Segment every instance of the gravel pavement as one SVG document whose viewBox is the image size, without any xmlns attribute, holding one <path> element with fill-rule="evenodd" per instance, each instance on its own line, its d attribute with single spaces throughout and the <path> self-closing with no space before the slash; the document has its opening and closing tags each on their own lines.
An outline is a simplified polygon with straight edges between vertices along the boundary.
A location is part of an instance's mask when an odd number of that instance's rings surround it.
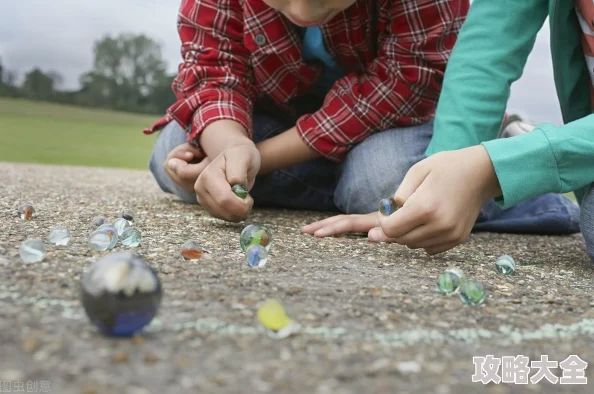
<svg viewBox="0 0 594 394">
<path fill-rule="evenodd" d="M 328 215 L 322 213 L 255 209 L 248 222 L 266 223 L 275 234 L 269 263 L 262 269 L 249 269 L 239 247 L 239 233 L 245 224 L 232 224 L 213 219 L 198 207 L 186 205 L 159 191 L 148 172 L 92 168 L 0 164 L 0 382 L 0 392 L 25 392 L 50 388 L 52 393 L 170 393 L 301 393 L 305 394 L 390 393 L 594 393 L 594 265 L 588 261 L 581 236 L 550 237 L 486 234 L 474 234 L 466 244 L 435 258 L 397 245 L 371 244 L 362 236 L 317 239 L 299 233 L 300 226 Z M 135 210 L 143 244 L 133 252 L 143 256 L 159 273 L 165 294 L 159 315 L 141 336 L 130 339 L 111 339 L 98 334 L 85 315 L 78 298 L 78 284 L 84 269 L 107 252 L 91 252 L 86 244 L 90 220 L 98 214 L 113 219 L 124 206 Z M 490 355 L 497 357 L 523 355 L 536 362 L 544 355 L 559 363 L 574 354 L 589 364 L 585 371 L 589 385 L 564 385 L 545 382 L 525 385 L 472 383 L 473 357 Z M 442 296 L 435 292 L 436 277 L 447 267 L 461 267 L 469 278 L 481 281 L 489 292 L 484 306 L 464 306 L 457 296 Z M 268 298 L 279 299 L 302 328 L 297 335 L 280 340 L 269 337 L 256 321 L 257 306 Z M 47 239 L 50 227 L 60 224 L 68 226 L 74 235 L 69 247 L 47 246 L 48 254 L 42 263 L 25 264 L 18 258 L 18 245 L 27 238 Z M 208 252 L 199 263 L 179 260 L 179 247 L 187 240 L 197 241 Z M 520 265 L 512 276 L 498 275 L 493 269 L 495 258 L 504 253 L 512 255 Z M 19 205 L 30 201 L 36 208 L 36 218 L 26 223 L 14 214 Z M 563 376 L 562 368 L 551 370 L 558 377 Z"/>
</svg>

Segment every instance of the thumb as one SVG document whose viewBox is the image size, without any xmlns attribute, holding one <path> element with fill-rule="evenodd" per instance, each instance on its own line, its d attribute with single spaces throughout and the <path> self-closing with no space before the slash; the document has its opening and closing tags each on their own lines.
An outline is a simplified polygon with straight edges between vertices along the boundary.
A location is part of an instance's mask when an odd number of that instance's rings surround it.
<svg viewBox="0 0 594 394">
<path fill-rule="evenodd" d="M 430 171 L 430 166 L 425 163 L 426 159 L 411 167 L 405 176 L 394 195 L 394 199 L 398 206 L 402 207 L 408 199 L 424 181 Z"/>
<path fill-rule="evenodd" d="M 227 180 L 230 185 L 240 184 L 248 186 L 248 177 L 249 159 L 246 155 L 238 154 L 233 157 L 225 156 L 225 175 Z"/>
</svg>

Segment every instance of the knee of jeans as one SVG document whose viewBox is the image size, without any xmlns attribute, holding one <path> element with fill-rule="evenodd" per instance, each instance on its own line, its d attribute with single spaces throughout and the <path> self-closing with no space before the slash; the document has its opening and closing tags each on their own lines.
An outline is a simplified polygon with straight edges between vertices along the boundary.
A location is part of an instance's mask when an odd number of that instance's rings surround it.
<svg viewBox="0 0 594 394">
<path fill-rule="evenodd" d="M 415 127 L 389 130 L 374 134 L 350 151 L 342 165 L 341 173 L 335 193 L 335 204 L 342 211 L 349 214 L 363 214 L 377 211 L 379 202 L 382 198 L 393 196 L 407 172 L 413 165 L 425 157 L 424 153 L 432 135 L 432 123 Z"/>
<path fill-rule="evenodd" d="M 594 186 L 592 186 L 588 192 L 584 197 L 582 201 L 580 213 L 580 228 L 585 240 L 587 254 L 594 263 Z"/>
</svg>

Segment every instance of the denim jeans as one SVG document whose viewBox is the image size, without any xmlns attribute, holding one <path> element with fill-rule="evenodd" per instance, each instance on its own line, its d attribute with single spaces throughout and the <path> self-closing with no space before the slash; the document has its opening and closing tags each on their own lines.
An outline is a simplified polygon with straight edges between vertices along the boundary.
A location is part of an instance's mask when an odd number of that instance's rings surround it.
<svg viewBox="0 0 594 394">
<path fill-rule="evenodd" d="M 320 158 L 263 176 L 259 176 L 251 193 L 256 205 L 309 210 L 337 211 L 349 214 L 361 214 L 376 211 L 380 199 L 393 194 L 412 165 L 425 158 L 425 151 L 432 136 L 433 121 L 414 127 L 393 129 L 375 133 L 350 150 L 343 162 L 339 164 Z M 480 213 L 473 231 L 540 234 L 569 234 L 580 232 L 580 208 L 563 195 L 548 193 L 521 203 L 511 208 L 503 210 L 492 201 L 487 202 Z M 159 185 L 164 191 L 175 194 L 188 203 L 196 203 L 196 196 L 182 189 L 169 178 L 163 167 L 168 154 L 173 149 L 186 141 L 186 132 L 173 121 L 160 132 L 150 162 L 150 168 Z M 281 133 L 294 125 L 294 120 L 280 119 L 271 115 L 256 114 L 254 118 L 254 140 L 258 142 Z M 591 191 L 586 199 L 587 206 L 582 213 L 582 230 L 586 230 L 590 256 L 594 251 L 594 197 Z M 455 196 L 444 196 L 444 198 L 455 198 Z"/>
<path fill-rule="evenodd" d="M 432 136 L 433 121 L 419 126 L 387 130 L 372 135 L 353 148 L 341 164 L 337 164 L 326 159 L 320 158 L 262 176 L 258 176 L 250 194 L 254 200 L 255 206 L 264 207 L 277 207 L 310 210 L 343 212 L 351 214 L 372 212 L 377 210 L 379 200 L 384 197 L 393 195 L 409 168 L 417 162 L 423 159 L 425 150 Z M 187 203 L 196 203 L 195 195 L 186 191 L 170 179 L 163 167 L 168 154 L 177 146 L 186 142 L 186 133 L 177 123 L 171 122 L 159 133 L 149 165 L 151 171 L 162 190 L 175 194 Z M 270 115 L 256 114 L 253 119 L 254 127 L 254 139 L 256 143 L 282 133 L 293 126 L 294 122 L 280 120 Z"/>
</svg>

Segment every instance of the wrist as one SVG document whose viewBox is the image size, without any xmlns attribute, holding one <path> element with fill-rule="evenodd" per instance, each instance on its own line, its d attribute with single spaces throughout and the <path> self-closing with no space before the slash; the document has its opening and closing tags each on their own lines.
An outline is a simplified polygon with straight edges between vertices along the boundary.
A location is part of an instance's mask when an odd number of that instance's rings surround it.
<svg viewBox="0 0 594 394">
<path fill-rule="evenodd" d="M 485 147 L 480 145 L 471 149 L 476 149 L 478 155 L 480 159 L 479 172 L 481 175 L 481 188 L 484 202 L 485 201 L 501 196 L 502 192 L 500 184 L 494 167 L 490 157 Z"/>
</svg>

